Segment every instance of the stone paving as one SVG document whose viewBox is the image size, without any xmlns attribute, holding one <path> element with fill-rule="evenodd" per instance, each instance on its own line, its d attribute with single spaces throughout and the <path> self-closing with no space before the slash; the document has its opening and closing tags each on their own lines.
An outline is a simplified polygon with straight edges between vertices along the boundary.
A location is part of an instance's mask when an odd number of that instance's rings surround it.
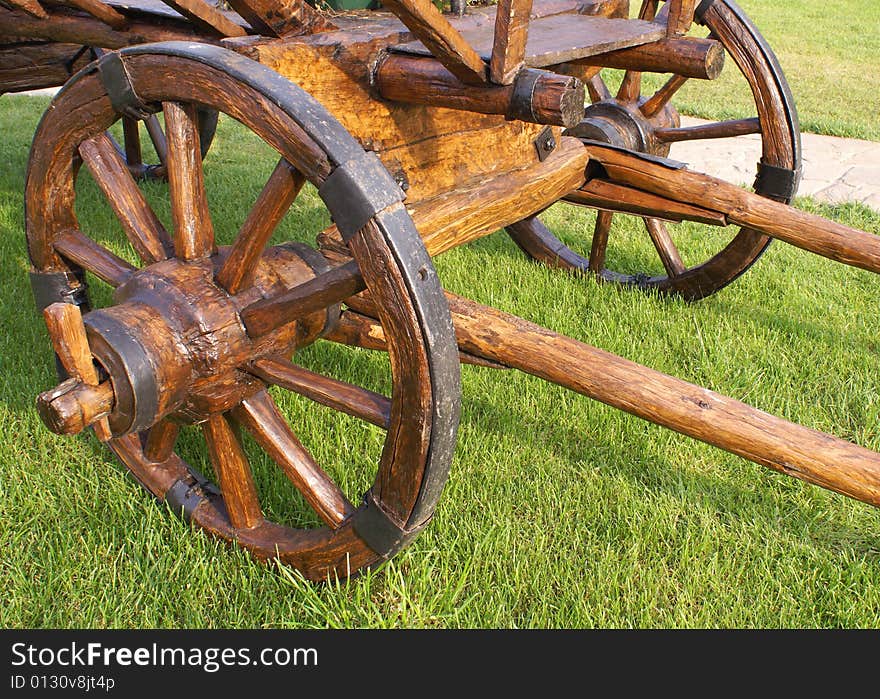
<svg viewBox="0 0 880 699">
<path fill-rule="evenodd" d="M 811 196 L 817 200 L 832 203 L 856 201 L 880 211 L 880 142 L 876 142 L 802 133 L 803 175 L 797 195 Z M 760 138 L 757 134 L 735 138 L 674 143 L 669 157 L 688 163 L 690 168 L 738 184 L 753 184 L 760 153 Z M 707 122 L 683 116 L 681 125 L 694 125 Z"/>
</svg>

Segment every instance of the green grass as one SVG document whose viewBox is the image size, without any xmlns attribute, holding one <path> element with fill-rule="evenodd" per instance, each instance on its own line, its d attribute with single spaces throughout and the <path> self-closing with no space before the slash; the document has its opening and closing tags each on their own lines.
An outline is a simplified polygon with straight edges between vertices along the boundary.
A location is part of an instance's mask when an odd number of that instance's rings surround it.
<svg viewBox="0 0 880 699">
<path fill-rule="evenodd" d="M 880 139 L 880 122 L 877 118 L 880 75 L 878 60 L 880 53 L 880 3 L 857 0 L 800 0 L 796 2 L 780 2 L 776 0 L 737 0 L 776 54 L 797 106 L 802 130 L 807 132 L 875 140 Z M 679 94 L 675 103 L 684 113 L 709 119 L 743 118 L 756 115 L 754 104 L 732 60 L 728 60 L 721 77 L 713 82 L 691 80 Z M 697 26 L 693 33 L 705 37 L 706 29 Z M 660 85 L 659 79 L 647 84 Z"/>
<path fill-rule="evenodd" d="M 312 585 L 287 567 L 258 565 L 243 553 L 192 530 L 146 496 L 94 437 L 60 438 L 45 431 L 33 407 L 34 395 L 56 383 L 47 335 L 31 304 L 23 224 L 22 194 L 28 146 L 46 99 L 18 97 L 0 100 L 0 263 L 5 284 L 0 303 L 0 553 L 0 627 L 880 627 L 880 513 L 871 507 L 788 478 L 522 374 L 463 366 L 462 422 L 451 475 L 433 523 L 414 543 L 383 569 L 349 582 Z M 436 259 L 446 287 L 663 371 L 713 388 L 790 419 L 880 450 L 877 315 L 880 278 L 775 243 L 753 270 L 719 294 L 694 305 L 574 279 L 529 263 L 501 233 Z M 383 435 L 374 428 L 278 393 L 300 437 L 353 499 L 367 486 Z M 205 166 L 220 240 L 228 240 L 271 168 L 271 160 L 240 130 L 226 122 Z M 313 368 L 380 390 L 388 390 L 385 357 L 321 342 L 297 357 Z M 310 524 L 315 517 L 250 445 L 267 513 L 291 524 Z M 85 177 L 80 193 L 81 225 L 122 254 L 128 254 L 97 190 Z M 308 240 L 325 220 L 314 192 L 305 193 L 278 235 Z M 880 215 L 861 206 L 824 207 L 802 199 L 799 206 L 880 235 Z M 552 212 L 561 236 L 571 240 L 590 225 L 590 213 L 568 218 Z M 185 457 L 208 471 L 204 450 L 191 430 L 180 444 Z M 146 187 L 161 214 L 162 184 Z M 95 283 L 97 302 L 110 299 Z"/>
</svg>

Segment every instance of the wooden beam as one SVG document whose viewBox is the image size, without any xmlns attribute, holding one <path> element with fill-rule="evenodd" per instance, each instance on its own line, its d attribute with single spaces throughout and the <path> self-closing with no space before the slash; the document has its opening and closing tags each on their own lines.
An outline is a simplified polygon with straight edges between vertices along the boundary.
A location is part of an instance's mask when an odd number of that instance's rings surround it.
<svg viewBox="0 0 880 699">
<path fill-rule="evenodd" d="M 230 19 L 214 6 L 207 3 L 202 0 L 161 0 L 167 5 L 171 7 L 186 17 L 201 29 L 212 32 L 216 32 L 219 36 L 228 37 L 246 36 L 248 31 Z"/>
<path fill-rule="evenodd" d="M 128 23 L 128 18 L 109 6 L 99 0 L 65 0 L 66 3 L 83 11 L 115 29 L 120 30 L 125 28 Z"/>
<path fill-rule="evenodd" d="M 510 84 L 524 65 L 525 54 L 532 0 L 498 0 L 492 53 L 490 61 L 490 78 L 493 83 L 505 85 Z"/>
<path fill-rule="evenodd" d="M 436 59 L 397 54 L 389 54 L 376 70 L 376 84 L 383 98 L 394 101 L 443 107 L 485 114 L 497 114 L 528 122 L 574 127 L 583 117 L 585 89 L 581 81 L 574 77 L 530 69 L 520 72 L 511 85 L 473 85 L 461 81 Z M 519 83 L 528 84 L 527 89 L 517 90 Z"/>
<path fill-rule="evenodd" d="M 715 40 L 692 37 L 673 37 L 637 46 L 589 56 L 570 63 L 577 65 L 584 65 L 662 73 L 673 73 L 683 77 L 712 80 L 719 76 L 723 68 L 726 54 L 721 43 Z"/>
<path fill-rule="evenodd" d="M 454 75 L 463 82 L 469 84 L 481 84 L 487 82 L 487 73 L 486 66 L 482 58 L 440 12 L 430 0 L 384 0 L 383 5 L 394 13 L 416 36 L 433 55 Z"/>
<path fill-rule="evenodd" d="M 256 32 L 262 35 L 279 37 L 307 35 L 337 29 L 333 23 L 303 0 L 228 0 L 230 6 L 250 24 Z"/>
</svg>

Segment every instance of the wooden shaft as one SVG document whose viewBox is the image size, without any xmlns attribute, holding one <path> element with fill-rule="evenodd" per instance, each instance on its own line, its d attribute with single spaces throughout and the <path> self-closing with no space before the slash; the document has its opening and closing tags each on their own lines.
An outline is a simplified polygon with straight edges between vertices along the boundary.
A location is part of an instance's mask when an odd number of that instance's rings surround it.
<svg viewBox="0 0 880 699">
<path fill-rule="evenodd" d="M 490 66 L 490 80 L 498 84 L 510 84 L 524 64 L 530 14 L 532 7 L 532 0 L 498 0 Z"/>
<path fill-rule="evenodd" d="M 114 392 L 110 382 L 106 381 L 96 386 L 90 385 L 77 378 L 72 378 L 45 392 L 38 395 L 36 403 L 39 416 L 46 426 L 54 433 L 62 435 L 73 435 L 78 434 L 111 412 L 114 404 Z"/>
<path fill-rule="evenodd" d="M 208 36 L 197 31 L 193 25 L 183 23 L 164 23 L 160 26 L 146 21 L 130 21 L 125 31 L 116 30 L 103 22 L 90 16 L 79 16 L 61 12 L 52 12 L 46 19 L 37 19 L 23 12 L 7 10 L 0 5 L 0 36 L 25 36 L 33 38 L 42 38 L 62 43 L 67 42 L 113 49 L 146 42 L 178 40 L 189 41 L 195 40 L 217 43 L 215 35 Z"/>
<path fill-rule="evenodd" d="M 571 62 L 570 64 L 634 70 L 647 72 L 672 73 L 684 77 L 713 80 L 719 76 L 724 66 L 725 52 L 721 43 L 715 40 L 690 37 L 665 38 L 655 42 L 586 57 Z"/>
<path fill-rule="evenodd" d="M 99 0 L 66 0 L 67 3 L 85 12 L 117 30 L 125 28 L 128 22 L 126 17 L 114 9 Z"/>
<path fill-rule="evenodd" d="M 375 76 L 376 84 L 383 98 L 395 101 L 444 107 L 486 114 L 499 114 L 523 121 L 572 127 L 583 118 L 585 90 L 583 83 L 577 78 L 545 71 L 525 70 L 509 85 L 474 85 L 463 82 L 435 59 L 401 54 L 390 54 L 378 67 Z"/>
<path fill-rule="evenodd" d="M 880 273 L 880 237 L 809 214 L 706 175 L 649 161 L 629 153 L 590 143 L 588 149 L 591 157 L 601 164 L 613 182 L 638 188 L 660 196 L 719 212 L 725 215 L 729 223 L 747 227 L 809 251 L 849 265 Z"/>
<path fill-rule="evenodd" d="M 447 293 L 460 348 L 555 383 L 624 411 L 720 448 L 778 471 L 880 507 L 880 454 L 835 437 L 790 422 L 709 390 L 664 374 L 558 334 L 519 318 Z"/>
<path fill-rule="evenodd" d="M 257 337 L 270 332 L 298 318 L 303 317 L 339 302 L 346 298 L 363 290 L 365 286 L 356 260 L 343 265 L 299 285 L 278 296 L 255 302 L 244 309 L 241 313 L 241 318 L 250 337 Z"/>
</svg>

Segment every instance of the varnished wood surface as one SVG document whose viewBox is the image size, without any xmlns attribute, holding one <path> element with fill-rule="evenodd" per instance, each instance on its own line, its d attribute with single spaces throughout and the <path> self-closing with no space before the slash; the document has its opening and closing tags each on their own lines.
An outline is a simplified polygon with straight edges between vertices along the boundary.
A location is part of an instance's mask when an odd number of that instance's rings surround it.
<svg viewBox="0 0 880 699">
<path fill-rule="evenodd" d="M 527 67 L 544 67 L 659 40 L 665 36 L 664 26 L 639 20 L 624 20 L 593 16 L 568 14 L 547 16 L 530 22 L 524 60 Z M 462 35 L 484 60 L 491 60 L 494 33 L 485 29 L 463 31 Z M 430 51 L 420 42 L 412 42 L 395 47 L 395 51 L 420 55 L 430 55 Z"/>
<path fill-rule="evenodd" d="M 498 0 L 497 11 L 493 39 L 493 45 L 490 63 L 490 80 L 498 84 L 510 84 L 524 64 L 530 15 L 532 7 L 532 0 Z"/>
</svg>

